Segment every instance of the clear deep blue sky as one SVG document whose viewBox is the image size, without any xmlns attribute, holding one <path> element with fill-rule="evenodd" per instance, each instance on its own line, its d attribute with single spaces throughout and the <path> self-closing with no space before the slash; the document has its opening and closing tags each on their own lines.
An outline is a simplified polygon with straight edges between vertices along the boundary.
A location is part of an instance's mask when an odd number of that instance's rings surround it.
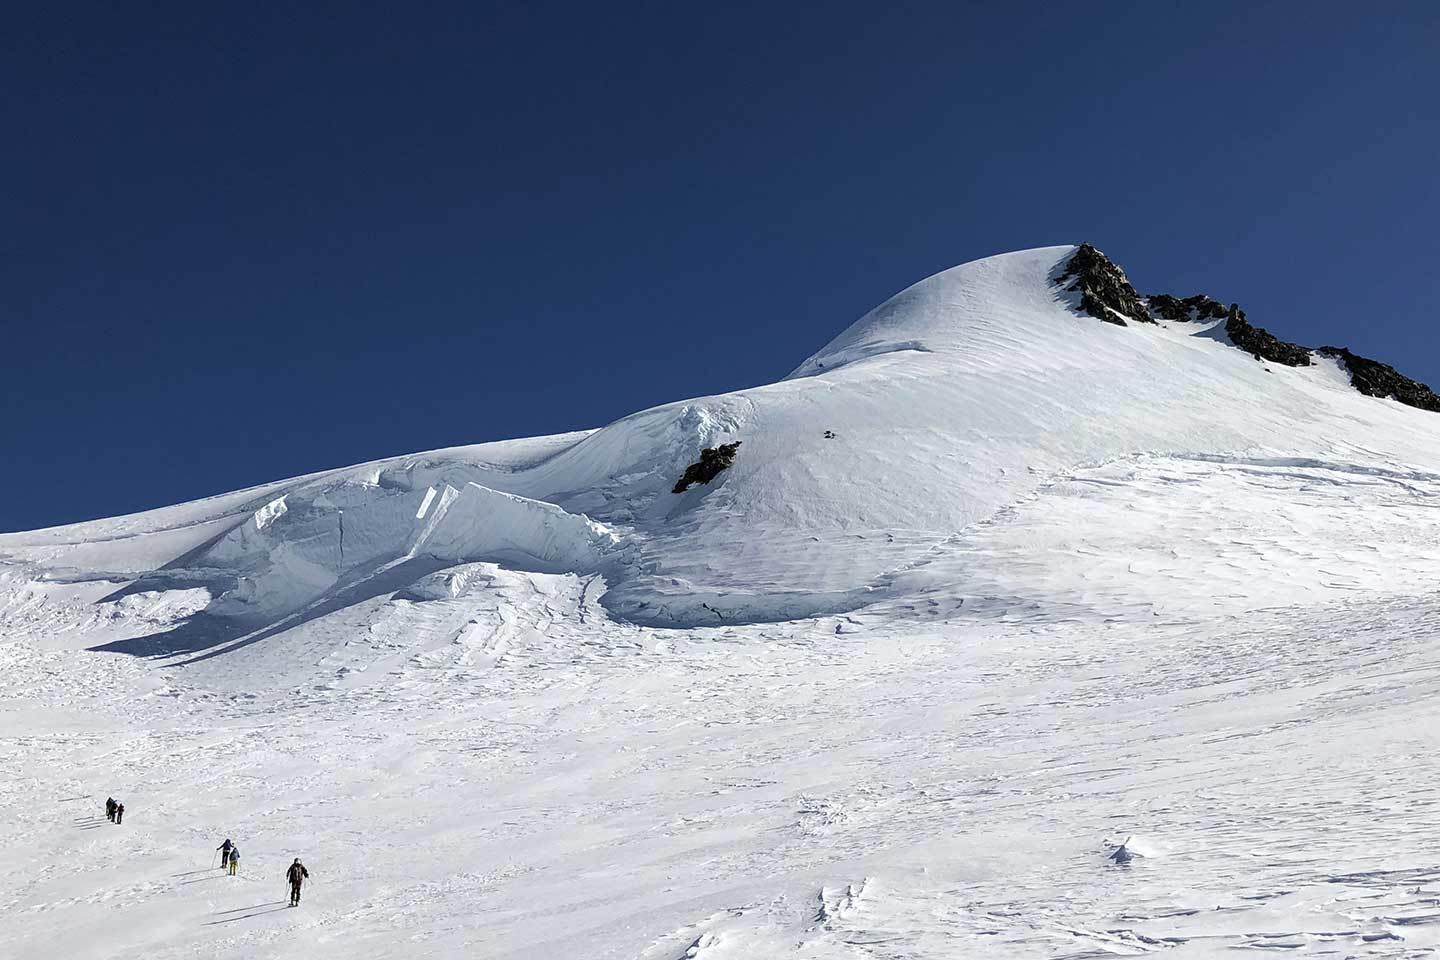
<svg viewBox="0 0 1440 960">
<path fill-rule="evenodd" d="M 1440 380 L 1436 314 L 1440 61 L 1440 3 L 1348 3 L 459 3 L 209 4 L 11 4 L 0 40 L 4 254 L 0 261 L 0 529 L 13 530 L 155 507 L 313 470 L 441 446 L 591 427 L 657 403 L 772 381 L 892 292 L 942 268 L 999 251 L 1090 239 L 1123 264 L 1143 292 L 1210 292 L 1287 339 L 1347 345 L 1433 383 Z"/>
</svg>

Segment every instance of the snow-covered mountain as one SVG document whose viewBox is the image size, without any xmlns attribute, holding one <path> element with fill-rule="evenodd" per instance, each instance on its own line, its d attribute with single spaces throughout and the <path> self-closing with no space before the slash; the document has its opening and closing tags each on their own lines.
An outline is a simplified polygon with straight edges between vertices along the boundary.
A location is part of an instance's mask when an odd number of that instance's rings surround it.
<svg viewBox="0 0 1440 960">
<path fill-rule="evenodd" d="M 1085 244 L 1023 251 L 965 264 L 923 280 L 871 311 L 773 385 L 651 408 L 594 431 L 446 449 L 326 472 L 132 516 L 0 536 L 0 657 L 6 689 L 0 796 L 19 813 L 0 826 L 0 891 L 16 920 L 0 938 L 6 955 L 139 956 L 851 957 L 1049 956 L 1266 946 L 1379 950 L 1391 936 L 1425 944 L 1426 859 L 1410 853 L 1413 809 L 1436 801 L 1424 749 L 1434 732 L 1432 615 L 1422 600 L 1440 572 L 1440 398 L 1391 368 L 1340 349 L 1287 345 L 1209 297 L 1140 296 L 1117 266 Z M 302 911 L 262 904 L 293 849 L 322 877 Z M 187 873 L 229 832 L 263 879 Z M 88 830 L 94 795 L 130 796 L 126 825 Z M 1102 844 L 1135 834 L 1119 863 Z"/>
</svg>

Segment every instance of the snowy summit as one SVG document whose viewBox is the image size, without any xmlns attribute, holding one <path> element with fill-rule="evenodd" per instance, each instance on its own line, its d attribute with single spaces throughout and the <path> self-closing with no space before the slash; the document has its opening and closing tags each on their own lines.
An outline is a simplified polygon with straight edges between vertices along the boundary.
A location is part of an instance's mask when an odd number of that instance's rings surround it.
<svg viewBox="0 0 1440 960">
<path fill-rule="evenodd" d="M 1391 366 L 1336 347 L 1284 343 L 1237 305 L 1194 291 L 1147 294 L 1094 246 L 1027 249 L 965 264 L 920 281 L 861 317 L 775 384 L 648 409 L 593 431 L 459 447 L 362 464 L 125 517 L 0 536 L 1 792 L 2 956 L 642 958 L 1054 957 L 1279 947 L 1362 956 L 1437 945 L 1425 809 L 1435 802 L 1433 612 L 1421 598 L 1440 572 L 1440 397 Z M 281 889 L 297 856 L 308 871 L 303 902 L 291 908 Z M 216 844 L 231 837 L 246 853 L 232 874 L 210 866 Z M 123 824 L 104 816 L 107 795 L 126 804 Z"/>
</svg>

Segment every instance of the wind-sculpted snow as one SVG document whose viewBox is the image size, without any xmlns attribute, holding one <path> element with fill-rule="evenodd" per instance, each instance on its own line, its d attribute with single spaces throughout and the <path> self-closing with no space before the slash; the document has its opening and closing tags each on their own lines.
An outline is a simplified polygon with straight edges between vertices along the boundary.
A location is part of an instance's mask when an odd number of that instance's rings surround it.
<svg viewBox="0 0 1440 960">
<path fill-rule="evenodd" d="M 571 514 L 552 504 L 496 491 L 472 482 L 459 489 L 447 486 L 433 506 L 433 520 L 426 518 L 423 509 L 416 517 L 427 522 L 408 552 L 453 561 L 502 560 L 518 566 L 589 572 L 597 570 L 618 547 L 621 539 L 607 528 L 584 517 Z"/>
<path fill-rule="evenodd" d="M 872 311 L 778 383 L 644 410 L 597 430 L 394 457 L 127 517 L 0 537 L 0 956 L 9 958 L 580 957 L 604 960 L 1193 956 L 1272 948 L 1313 955 L 1421 956 L 1440 948 L 1440 879 L 1431 854 L 1440 779 L 1431 733 L 1440 721 L 1440 624 L 1428 596 L 1440 571 L 1440 422 L 1433 414 L 1359 393 L 1336 355 L 1296 368 L 1255 361 L 1203 310 L 1156 309 L 1162 323 L 1115 325 L 1081 312 L 1083 293 L 1058 284 L 1072 246 L 995 257 L 936 274 Z M 744 441 L 730 466 L 679 494 L 671 490 L 700 450 Z M 315 879 L 299 909 L 278 904 L 282 870 L 301 854 Z M 213 848 L 230 835 L 246 853 L 238 878 L 209 871 Z M 95 815 L 107 794 L 127 803 L 123 828 Z"/>
<path fill-rule="evenodd" d="M 205 610 L 212 615 L 254 618 L 275 617 L 290 613 L 341 585 L 399 561 L 422 556 L 445 561 L 501 559 L 524 567 L 593 570 L 618 546 L 619 538 L 605 527 L 550 503 L 496 490 L 464 477 L 488 475 L 485 467 L 460 461 L 383 467 L 358 477 L 354 470 L 296 482 L 280 493 L 268 487 L 255 508 L 243 505 L 242 512 L 149 530 L 107 541 L 58 542 L 53 552 L 68 560 L 73 553 L 94 555 L 97 543 L 124 544 L 145 558 L 149 540 L 175 539 L 173 533 L 195 530 L 190 539 L 208 536 L 166 563 L 119 564 L 119 572 L 101 568 L 90 576 L 111 583 L 127 574 L 140 577 L 112 597 L 117 599 L 137 590 L 205 585 L 216 598 Z M 56 564 L 67 578 L 85 579 L 84 572 Z M 441 488 L 413 486 L 416 479 L 433 479 Z M 35 534 L 6 537 L 20 543 Z"/>
<path fill-rule="evenodd" d="M 1059 611 L 1142 617 L 1157 613 L 1198 615 L 1341 602 L 1358 595 L 1421 593 L 1440 578 L 1440 545 L 1431 541 L 1440 507 L 1440 473 L 1296 458 L 1143 457 L 1077 471 L 1054 479 L 1028 500 L 944 544 L 893 578 L 889 591 L 899 598 L 956 591 L 973 598 L 972 609 L 1016 606 L 1017 597 Z"/>
</svg>

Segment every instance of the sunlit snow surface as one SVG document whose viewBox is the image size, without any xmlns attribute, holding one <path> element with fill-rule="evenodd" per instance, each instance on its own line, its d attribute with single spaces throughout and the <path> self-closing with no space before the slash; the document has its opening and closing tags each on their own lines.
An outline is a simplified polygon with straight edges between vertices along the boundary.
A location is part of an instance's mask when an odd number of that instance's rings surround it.
<svg viewBox="0 0 1440 960">
<path fill-rule="evenodd" d="M 300 478 L 160 511 L 0 539 L 0 957 L 928 958 L 1236 955 L 1237 950 L 1336 956 L 1424 956 L 1440 948 L 1440 771 L 1436 697 L 1440 690 L 1440 416 L 1357 395 L 1330 361 L 1299 371 L 1257 362 L 1197 325 L 1113 327 L 1076 313 L 1050 281 L 1071 248 L 1048 248 L 967 264 L 918 284 L 852 326 L 780 384 L 648 410 L 593 433 L 456 448 Z M 699 446 L 743 440 L 735 466 L 707 487 L 668 492 Z M 313 874 L 301 908 L 286 908 L 282 872 L 298 854 Z M 209 868 L 225 836 L 243 849 L 240 877 Z M 107 794 L 127 803 L 122 827 L 104 821 Z"/>
</svg>

